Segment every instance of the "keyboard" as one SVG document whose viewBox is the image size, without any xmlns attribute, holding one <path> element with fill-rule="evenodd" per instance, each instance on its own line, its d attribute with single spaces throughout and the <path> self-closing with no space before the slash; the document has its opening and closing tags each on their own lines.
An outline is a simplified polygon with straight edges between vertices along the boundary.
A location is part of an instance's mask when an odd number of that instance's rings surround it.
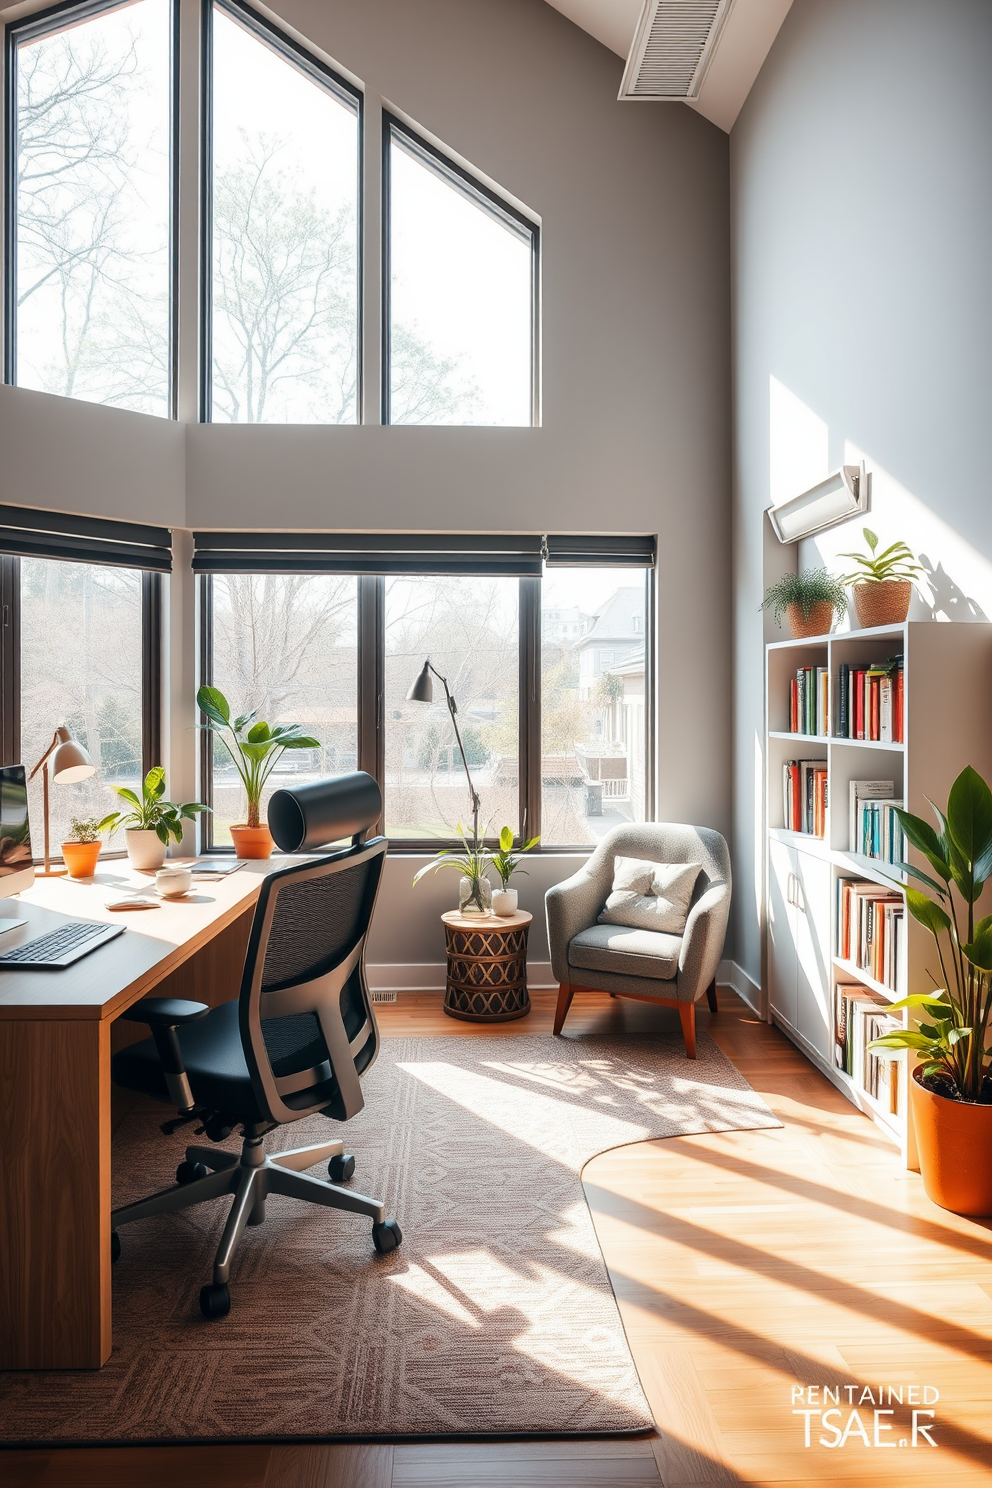
<svg viewBox="0 0 992 1488">
<path fill-rule="evenodd" d="M 125 927 L 121 925 L 109 925 L 93 922 L 70 922 L 9 951 L 0 954 L 0 967 L 36 967 L 44 969 L 62 969 L 111 939 L 121 934 Z"/>
</svg>

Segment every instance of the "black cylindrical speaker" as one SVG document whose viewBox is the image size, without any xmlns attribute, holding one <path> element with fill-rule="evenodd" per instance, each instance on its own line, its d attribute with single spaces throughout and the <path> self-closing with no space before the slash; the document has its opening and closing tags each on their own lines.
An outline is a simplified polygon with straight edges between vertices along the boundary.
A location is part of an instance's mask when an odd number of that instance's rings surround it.
<svg viewBox="0 0 992 1488">
<path fill-rule="evenodd" d="M 304 785 L 275 791 L 268 802 L 267 815 L 268 825 L 275 843 L 280 850 L 292 852 L 313 851 L 341 838 L 353 836 L 374 825 L 382 814 L 382 800 L 379 786 L 370 774 L 358 771 L 346 775 L 318 780 Z"/>
</svg>

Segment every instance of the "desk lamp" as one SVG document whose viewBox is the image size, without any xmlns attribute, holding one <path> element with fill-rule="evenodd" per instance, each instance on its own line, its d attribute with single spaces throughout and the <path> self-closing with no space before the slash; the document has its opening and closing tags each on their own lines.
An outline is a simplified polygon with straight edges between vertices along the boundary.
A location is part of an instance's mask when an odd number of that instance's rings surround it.
<svg viewBox="0 0 992 1488">
<path fill-rule="evenodd" d="M 71 783 L 88 778 L 96 773 L 96 768 L 85 749 L 75 740 L 65 726 L 59 726 L 55 731 L 51 744 L 30 773 L 29 780 L 33 779 L 38 770 L 43 769 L 44 868 L 36 871 L 42 876 L 60 876 L 66 872 L 65 867 L 53 868 L 50 863 L 50 825 L 49 772 L 56 783 Z"/>
<path fill-rule="evenodd" d="M 479 821 L 480 801 L 471 777 L 456 717 L 457 706 L 449 690 L 447 680 L 433 667 L 428 657 L 421 671 L 410 688 L 406 696 L 408 701 L 429 703 L 433 702 L 433 685 L 430 674 L 433 673 L 442 683 L 448 708 L 462 760 L 472 800 L 473 826 L 473 849 L 479 850 Z"/>
</svg>

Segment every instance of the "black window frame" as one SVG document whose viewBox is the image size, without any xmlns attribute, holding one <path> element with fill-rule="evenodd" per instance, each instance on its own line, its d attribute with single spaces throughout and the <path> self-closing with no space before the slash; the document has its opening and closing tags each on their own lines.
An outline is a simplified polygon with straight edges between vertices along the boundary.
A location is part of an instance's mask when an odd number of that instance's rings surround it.
<svg viewBox="0 0 992 1488">
<path fill-rule="evenodd" d="M 4 218 L 3 243 L 4 264 L 3 279 L 3 382 L 16 387 L 17 339 L 17 61 L 17 45 L 25 39 L 38 38 L 62 28 L 66 18 L 81 23 L 109 11 L 128 9 L 133 0 L 63 0 L 58 4 L 6 23 L 4 42 L 4 95 L 3 196 Z M 178 217 L 179 166 L 179 72 L 180 0 L 169 0 L 170 73 L 169 168 L 169 331 L 167 417 L 174 420 L 178 415 L 179 226 Z"/>
<path fill-rule="evenodd" d="M 518 631 L 519 682 L 518 733 L 518 799 L 519 841 L 541 834 L 542 790 L 541 753 L 542 577 L 534 575 L 519 576 Z M 385 586 L 388 573 L 358 572 L 358 649 L 357 746 L 358 766 L 384 785 Z M 655 745 L 656 655 L 654 632 L 657 575 L 653 540 L 638 539 L 625 555 L 622 539 L 612 545 L 609 539 L 573 563 L 570 548 L 554 566 L 628 567 L 645 575 L 645 818 L 652 821 L 655 808 Z M 214 571 L 197 572 L 197 598 L 199 641 L 199 682 L 209 684 L 213 681 L 213 612 L 212 581 L 215 573 L 320 572 L 319 568 L 278 568 L 278 549 L 260 558 L 257 566 L 223 567 L 223 558 Z M 201 730 L 199 766 L 200 800 L 210 807 L 213 793 L 212 734 Z M 421 855 L 459 844 L 456 838 L 429 837 L 425 839 L 391 838 L 390 852 Z M 224 534 L 231 542 L 229 553 L 253 550 L 260 555 L 266 534 Z M 211 813 L 201 817 L 202 852 L 233 853 L 233 847 L 213 844 Z M 595 844 L 587 843 L 540 845 L 535 852 L 589 854 Z M 215 534 L 194 534 L 195 544 L 203 538 L 222 540 Z M 405 563 L 394 572 L 416 577 Z M 638 554 L 651 553 L 650 561 L 630 561 Z M 328 542 L 327 535 L 314 535 L 313 543 Z M 294 535 L 300 550 L 306 547 L 299 534 Z"/>
<path fill-rule="evenodd" d="M 201 18 L 200 139 L 200 326 L 198 416 L 200 423 L 212 423 L 213 315 L 213 16 L 215 8 L 220 9 L 299 70 L 310 75 L 314 81 L 355 107 L 357 122 L 356 171 L 357 175 L 356 384 L 356 425 L 362 424 L 364 314 L 363 278 L 365 229 L 364 194 L 364 155 L 365 101 L 363 91 L 242 0 L 202 0 Z"/>
<path fill-rule="evenodd" d="M 497 218 L 530 238 L 531 250 L 530 423 L 523 427 L 538 427 L 540 422 L 540 328 L 541 226 L 387 109 L 382 109 L 381 203 L 381 422 L 391 426 L 391 148 L 394 135 L 413 157 Z M 483 423 L 465 427 L 493 427 Z"/>
</svg>

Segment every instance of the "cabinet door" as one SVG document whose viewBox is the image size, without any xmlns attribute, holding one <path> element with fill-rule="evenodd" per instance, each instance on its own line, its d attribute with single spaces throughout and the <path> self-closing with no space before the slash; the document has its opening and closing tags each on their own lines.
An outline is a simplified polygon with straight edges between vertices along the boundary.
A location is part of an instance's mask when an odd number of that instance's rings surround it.
<svg viewBox="0 0 992 1488">
<path fill-rule="evenodd" d="M 796 1027 L 797 1005 L 797 964 L 796 850 L 776 839 L 769 842 L 769 871 L 767 933 L 767 955 L 770 1007 L 791 1026 Z"/>
<path fill-rule="evenodd" d="M 798 976 L 796 1029 L 826 1062 L 830 1056 L 830 912 L 831 874 L 829 862 L 798 850 L 796 854 L 799 886 L 797 913 L 797 948 Z"/>
</svg>

